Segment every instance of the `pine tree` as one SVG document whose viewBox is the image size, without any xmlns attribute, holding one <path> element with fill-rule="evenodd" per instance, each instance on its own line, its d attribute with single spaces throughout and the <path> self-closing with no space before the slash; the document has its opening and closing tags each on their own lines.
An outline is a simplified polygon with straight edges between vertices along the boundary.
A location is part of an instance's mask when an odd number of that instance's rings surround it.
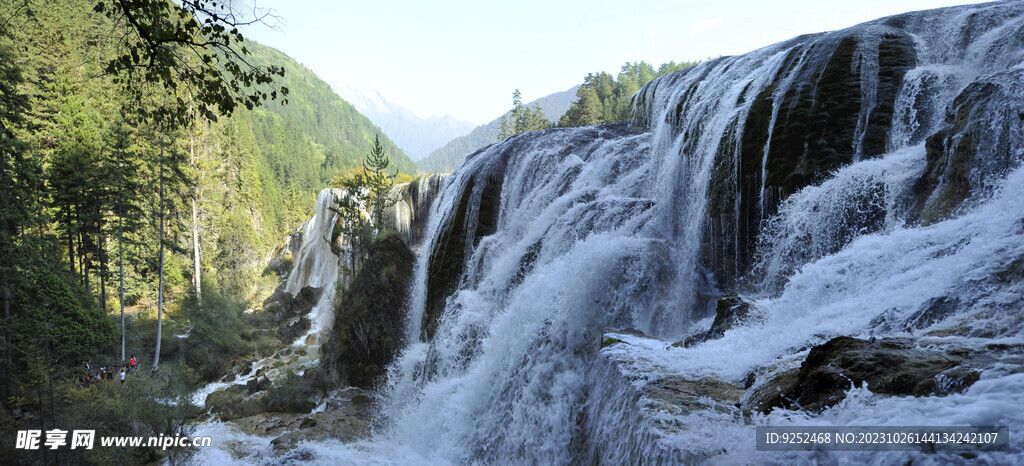
<svg viewBox="0 0 1024 466">
<path fill-rule="evenodd" d="M 502 115 L 500 120 L 498 137 L 498 141 L 501 141 L 513 135 L 514 135 L 514 129 L 509 123 L 508 113 Z"/>
<path fill-rule="evenodd" d="M 561 127 L 583 126 L 624 121 L 631 119 L 633 95 L 654 78 L 661 75 L 677 71 L 695 64 L 691 62 L 676 63 L 676 62 L 663 63 L 656 73 L 652 65 L 642 62 L 626 62 L 615 79 L 607 73 L 591 73 L 586 76 L 583 83 L 577 91 L 577 99 L 559 122 Z"/>
<path fill-rule="evenodd" d="M 530 131 L 535 131 L 549 129 L 552 125 L 551 121 L 546 118 L 542 109 L 539 103 L 536 103 L 531 107 L 527 109 L 530 113 L 528 128 L 525 130 Z"/>
<path fill-rule="evenodd" d="M 499 141 L 509 137 L 531 131 L 547 129 L 551 127 L 551 122 L 545 118 L 539 103 L 532 106 L 528 106 L 523 103 L 520 91 L 515 89 L 513 95 L 513 108 L 501 117 L 498 137 Z"/>
<path fill-rule="evenodd" d="M 371 197 L 372 219 L 378 230 L 387 228 L 385 217 L 386 213 L 396 202 L 390 194 L 391 189 L 398 174 L 397 169 L 392 173 L 387 172 L 391 161 L 380 144 L 379 136 L 375 136 L 373 147 L 363 163 L 363 169 Z"/>
<path fill-rule="evenodd" d="M 24 124 L 23 115 L 28 108 L 28 99 L 16 89 L 23 80 L 21 69 L 14 64 L 13 55 L 4 43 L 0 43 L 0 307 L 2 307 L 3 359 L 0 363 L 4 374 L 12 374 L 16 371 L 13 358 L 14 337 L 11 331 L 14 325 L 11 312 L 14 293 L 18 286 L 19 267 L 28 257 L 23 237 L 26 228 L 31 222 L 32 205 L 41 195 L 41 166 L 36 161 L 26 156 L 27 144 L 16 137 L 14 129 Z M 7 400 L 10 395 L 10 377 L 3 378 L 3 399 Z M 0 39 L 7 32 L 0 27 Z"/>
<path fill-rule="evenodd" d="M 350 245 L 350 261 L 348 267 L 350 276 L 354 276 L 363 261 L 375 236 L 390 227 L 386 214 L 396 201 L 390 194 L 398 171 L 388 172 L 390 160 L 380 143 L 377 135 L 370 153 L 360 164 L 359 169 L 341 181 L 344 191 L 343 195 L 335 199 L 335 206 L 331 209 L 338 213 L 340 217 L 330 239 L 331 245 L 340 237 Z"/>
<path fill-rule="evenodd" d="M 131 116 L 123 108 L 120 115 L 111 125 L 107 135 L 105 165 L 113 169 L 103 171 L 109 174 L 108 182 L 112 182 L 109 208 L 117 224 L 117 246 L 118 272 L 117 283 L 121 330 L 121 361 L 124 362 L 126 355 L 125 299 L 125 276 L 126 272 L 125 255 L 128 246 L 138 246 L 132 235 L 125 237 L 125 232 L 140 231 L 143 227 L 143 192 L 145 187 L 140 180 L 140 161 L 138 155 L 139 147 L 132 142 L 139 137 L 137 132 L 131 127 L 132 121 L 126 121 L 125 116 Z M 129 266 L 137 266 L 136 261 L 129 260 Z"/>
</svg>

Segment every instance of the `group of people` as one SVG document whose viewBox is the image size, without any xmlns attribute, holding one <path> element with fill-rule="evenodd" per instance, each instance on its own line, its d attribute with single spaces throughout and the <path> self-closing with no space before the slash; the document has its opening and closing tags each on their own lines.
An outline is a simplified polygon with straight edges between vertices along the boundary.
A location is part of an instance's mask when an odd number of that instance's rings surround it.
<svg viewBox="0 0 1024 466">
<path fill-rule="evenodd" d="M 82 363 L 86 370 L 86 375 L 80 381 L 79 387 L 87 387 L 91 385 L 102 381 L 115 379 L 115 371 L 108 371 L 105 366 L 101 366 L 98 370 L 93 370 L 92 366 L 87 360 Z M 135 357 L 133 354 L 126 364 L 122 364 L 122 366 L 117 373 L 122 384 L 124 384 L 126 379 L 126 375 L 135 371 L 138 365 Z"/>
</svg>

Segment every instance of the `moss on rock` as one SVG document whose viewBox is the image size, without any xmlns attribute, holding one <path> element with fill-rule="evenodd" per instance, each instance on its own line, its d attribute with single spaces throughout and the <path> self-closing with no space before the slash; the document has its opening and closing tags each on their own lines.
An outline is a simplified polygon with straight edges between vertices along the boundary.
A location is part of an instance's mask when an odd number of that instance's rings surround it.
<svg viewBox="0 0 1024 466">
<path fill-rule="evenodd" d="M 965 365 L 965 352 L 917 349 L 912 340 L 893 338 L 870 341 L 844 336 L 840 336 L 812 348 L 797 373 L 795 383 L 787 390 L 759 405 L 760 410 L 768 411 L 777 406 L 817 411 L 833 406 L 844 399 L 847 391 L 864 383 L 874 393 L 899 396 L 939 396 L 962 391 L 979 379 L 977 371 Z"/>
<path fill-rule="evenodd" d="M 388 234 L 374 241 L 369 250 L 368 256 L 349 288 L 342 296 L 335 313 L 335 320 L 328 339 L 322 347 L 324 369 L 337 382 L 360 387 L 371 387 L 383 374 L 403 341 L 404 335 L 405 310 L 416 257 L 397 234 Z"/>
</svg>

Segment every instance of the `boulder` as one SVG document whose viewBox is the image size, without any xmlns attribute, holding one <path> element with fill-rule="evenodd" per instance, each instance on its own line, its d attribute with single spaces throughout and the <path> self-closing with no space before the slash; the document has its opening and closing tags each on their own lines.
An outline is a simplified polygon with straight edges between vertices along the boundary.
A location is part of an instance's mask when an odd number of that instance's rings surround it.
<svg viewBox="0 0 1024 466">
<path fill-rule="evenodd" d="M 219 415 L 222 420 L 227 421 L 235 419 L 254 415 L 263 411 L 265 394 L 261 393 L 250 397 L 247 387 L 243 385 L 233 385 L 225 389 L 214 392 L 207 396 L 206 405 L 212 413 Z"/>
<path fill-rule="evenodd" d="M 940 396 L 962 391 L 978 380 L 980 373 L 965 365 L 966 352 L 954 350 L 936 350 L 916 348 L 913 340 L 893 338 L 869 341 L 845 336 L 840 336 L 812 348 L 797 373 L 795 382 L 788 389 L 769 399 L 760 399 L 757 409 L 766 412 L 777 406 L 815 411 L 819 411 L 835 405 L 844 399 L 848 390 L 866 383 L 868 389 L 875 393 L 898 396 Z"/>
<path fill-rule="evenodd" d="M 278 336 L 285 341 L 292 341 L 307 333 L 311 327 L 310 320 L 304 316 L 278 328 Z"/>
<path fill-rule="evenodd" d="M 749 390 L 745 393 L 742 408 L 745 415 L 757 412 L 766 413 L 776 407 L 783 406 L 787 399 L 787 393 L 798 381 L 799 367 L 788 366 L 780 368 L 770 368 L 759 374 L 752 372 L 748 376 L 744 387 Z M 763 383 L 757 384 L 757 379 L 765 379 Z"/>
<path fill-rule="evenodd" d="M 340 411 L 325 411 L 306 416 L 297 416 L 291 421 L 295 426 L 270 442 L 276 456 L 281 456 L 295 449 L 300 442 L 312 441 L 317 442 L 329 439 L 335 439 L 344 442 L 352 442 L 367 436 L 370 431 L 370 425 L 369 418 L 353 416 Z"/>
<path fill-rule="evenodd" d="M 646 403 L 653 403 L 658 410 L 674 415 L 680 415 L 693 412 L 711 410 L 733 415 L 737 414 L 743 389 L 739 386 L 713 377 L 706 377 L 695 379 L 689 379 L 678 376 L 669 376 L 651 382 L 645 385 L 641 391 Z"/>
<path fill-rule="evenodd" d="M 248 393 L 251 395 L 264 390 L 270 386 L 270 380 L 265 376 L 261 378 L 257 376 L 248 381 L 245 386 Z"/>
<path fill-rule="evenodd" d="M 301 289 L 297 295 L 293 296 L 281 287 L 269 298 L 263 304 L 261 312 L 268 314 L 274 323 L 280 323 L 301 315 L 308 314 L 319 300 L 323 292 L 323 288 L 307 287 Z"/>
<path fill-rule="evenodd" d="M 689 347 L 710 340 L 718 339 L 723 337 L 725 332 L 747 319 L 750 311 L 750 304 L 742 298 L 737 295 L 728 295 L 718 299 L 716 307 L 716 316 L 709 330 L 705 333 L 691 336 L 680 342 L 673 343 L 673 346 L 680 347 Z"/>
<path fill-rule="evenodd" d="M 264 412 L 232 420 L 231 424 L 247 434 L 265 437 L 274 437 L 271 443 L 275 455 L 281 457 L 285 455 L 289 458 L 302 453 L 295 450 L 300 442 L 333 439 L 349 442 L 363 438 L 369 434 L 372 409 L 372 402 L 357 389 L 349 388 L 329 396 L 328 410 L 312 413 Z"/>
</svg>

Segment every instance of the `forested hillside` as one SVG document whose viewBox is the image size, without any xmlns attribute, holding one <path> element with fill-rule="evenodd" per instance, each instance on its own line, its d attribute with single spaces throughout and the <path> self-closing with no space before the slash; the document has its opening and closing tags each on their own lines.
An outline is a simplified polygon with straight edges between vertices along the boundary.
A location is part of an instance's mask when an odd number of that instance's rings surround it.
<svg viewBox="0 0 1024 466">
<path fill-rule="evenodd" d="M 324 161 L 319 169 L 323 188 L 337 170 L 354 168 L 360 159 L 370 151 L 375 135 L 379 134 L 386 153 L 390 155 L 394 167 L 405 173 L 416 173 L 416 165 L 365 116 L 352 105 L 338 96 L 331 86 L 293 59 L 275 49 L 256 43 L 247 43 L 255 63 L 262 64 L 274 63 L 285 67 L 287 73 L 279 83 L 289 88 L 288 103 L 284 105 L 273 103 L 255 111 L 278 114 L 284 124 L 294 124 L 298 133 L 294 139 L 307 139 L 313 143 L 308 152 L 297 152 L 305 158 Z M 309 205 L 305 212 L 309 215 Z"/>
<path fill-rule="evenodd" d="M 37 403 L 39 383 L 50 378 L 84 376 L 83 360 L 122 361 L 119 316 L 122 304 L 128 316 L 127 348 L 152 361 L 158 303 L 163 303 L 163 352 L 173 355 L 178 343 L 174 335 L 202 324 L 237 325 L 242 306 L 251 306 L 277 282 L 263 272 L 265 256 L 309 215 L 318 191 L 340 172 L 353 170 L 369 151 L 379 130 L 310 71 L 275 49 L 244 41 L 251 64 L 282 66 L 286 72 L 272 83 L 282 97 L 251 109 L 239 105 L 231 115 L 202 115 L 199 99 L 183 87 L 158 87 L 147 78 L 112 72 L 105 66 L 127 49 L 125 25 L 97 12 L 97 2 L 80 0 L 27 0 L 0 3 L 0 297 L 3 305 L 2 396 L 6 407 Z M 254 345 L 215 327 L 205 332 L 225 340 L 204 352 L 226 363 L 234 351 L 244 351 Z M 190 108 L 184 124 L 155 124 L 145 116 L 176 102 Z M 415 165 L 383 134 L 380 142 L 398 170 L 415 173 Z"/>
</svg>

